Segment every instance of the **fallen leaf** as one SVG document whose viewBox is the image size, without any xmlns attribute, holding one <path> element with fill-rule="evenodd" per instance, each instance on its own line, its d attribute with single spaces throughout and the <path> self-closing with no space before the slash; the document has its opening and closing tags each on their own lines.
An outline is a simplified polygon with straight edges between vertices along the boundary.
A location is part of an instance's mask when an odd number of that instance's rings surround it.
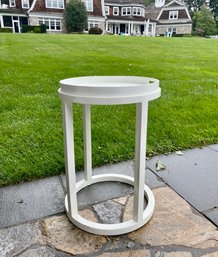
<svg viewBox="0 0 218 257">
<path fill-rule="evenodd" d="M 156 165 L 156 171 L 158 171 L 166 169 L 166 164 L 165 166 L 162 162 L 161 164 L 161 161 L 157 160 Z"/>
<path fill-rule="evenodd" d="M 175 153 L 180 156 L 184 155 L 182 154 L 184 153 L 180 151 L 176 151 Z"/>
</svg>

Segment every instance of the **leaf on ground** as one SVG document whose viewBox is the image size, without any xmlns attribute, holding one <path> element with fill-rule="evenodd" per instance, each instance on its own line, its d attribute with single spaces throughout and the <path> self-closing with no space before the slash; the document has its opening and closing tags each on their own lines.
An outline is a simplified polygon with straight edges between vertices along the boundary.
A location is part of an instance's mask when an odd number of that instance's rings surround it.
<svg viewBox="0 0 218 257">
<path fill-rule="evenodd" d="M 156 171 L 158 171 L 163 170 L 167 168 L 167 166 L 162 163 L 160 162 L 162 161 L 157 160 L 156 165 Z"/>
<path fill-rule="evenodd" d="M 184 155 L 182 154 L 184 153 L 180 151 L 176 151 L 175 153 L 180 156 Z"/>
</svg>

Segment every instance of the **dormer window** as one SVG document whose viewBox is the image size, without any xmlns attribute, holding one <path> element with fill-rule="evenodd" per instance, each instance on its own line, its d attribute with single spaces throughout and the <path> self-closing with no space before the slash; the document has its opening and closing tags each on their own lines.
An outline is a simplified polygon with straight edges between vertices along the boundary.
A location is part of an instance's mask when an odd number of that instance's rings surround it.
<svg viewBox="0 0 218 257">
<path fill-rule="evenodd" d="M 27 9 L 29 8 L 29 0 L 22 0 L 22 8 Z"/>
<path fill-rule="evenodd" d="M 131 15 L 131 7 L 123 7 L 122 10 L 122 16 L 127 16 Z"/>
<path fill-rule="evenodd" d="M 178 11 L 170 11 L 169 14 L 169 19 L 178 19 Z"/>
<path fill-rule="evenodd" d="M 113 7 L 113 14 L 114 16 L 118 16 L 119 14 L 119 7 Z"/>
<path fill-rule="evenodd" d="M 133 15 L 137 16 L 141 16 L 141 8 L 139 7 L 133 7 Z"/>
<path fill-rule="evenodd" d="M 105 15 L 109 15 L 109 6 L 105 6 Z"/>
<path fill-rule="evenodd" d="M 84 0 L 86 7 L 87 11 L 89 12 L 93 12 L 93 0 Z"/>
<path fill-rule="evenodd" d="M 16 5 L 16 4 L 15 0 L 10 0 L 9 3 L 10 7 L 15 7 Z"/>
</svg>

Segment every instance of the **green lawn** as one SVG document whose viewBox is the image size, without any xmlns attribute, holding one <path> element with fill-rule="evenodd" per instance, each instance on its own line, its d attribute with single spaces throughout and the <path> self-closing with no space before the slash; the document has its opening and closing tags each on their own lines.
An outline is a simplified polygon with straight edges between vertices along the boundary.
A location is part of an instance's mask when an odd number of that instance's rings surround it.
<svg viewBox="0 0 218 257">
<path fill-rule="evenodd" d="M 162 96 L 149 104 L 149 114 L 147 154 L 153 154 L 171 152 L 176 150 L 201 146 L 218 142 L 218 40 L 194 38 L 156 38 L 113 36 L 72 35 L 11 34 L 1 34 L 0 37 L 0 131 L 0 186 L 58 174 L 64 171 L 63 140 L 61 102 L 57 92 L 60 80 L 68 77 L 100 75 L 122 75 L 145 76 L 157 78 L 161 81 Z M 134 158 L 135 108 L 133 104 L 123 106 L 92 106 L 93 166 Z M 81 110 L 81 106 L 75 105 L 74 112 L 75 120 L 76 160 L 77 169 L 83 169 L 83 148 Z"/>
</svg>

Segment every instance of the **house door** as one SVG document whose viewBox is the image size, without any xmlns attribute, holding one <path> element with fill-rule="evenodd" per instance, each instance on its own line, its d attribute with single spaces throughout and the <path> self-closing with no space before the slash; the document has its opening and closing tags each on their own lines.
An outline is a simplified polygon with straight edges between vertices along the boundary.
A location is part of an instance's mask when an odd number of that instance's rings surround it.
<svg viewBox="0 0 218 257">
<path fill-rule="evenodd" d="M 17 20 L 13 20 L 13 32 L 15 33 L 19 33 L 20 31 L 19 21 Z"/>
<path fill-rule="evenodd" d="M 142 26 L 141 24 L 140 29 L 140 31 L 143 36 L 143 34 L 145 29 L 143 24 Z"/>
<path fill-rule="evenodd" d="M 120 33 L 125 33 L 125 24 L 120 24 Z"/>
</svg>

